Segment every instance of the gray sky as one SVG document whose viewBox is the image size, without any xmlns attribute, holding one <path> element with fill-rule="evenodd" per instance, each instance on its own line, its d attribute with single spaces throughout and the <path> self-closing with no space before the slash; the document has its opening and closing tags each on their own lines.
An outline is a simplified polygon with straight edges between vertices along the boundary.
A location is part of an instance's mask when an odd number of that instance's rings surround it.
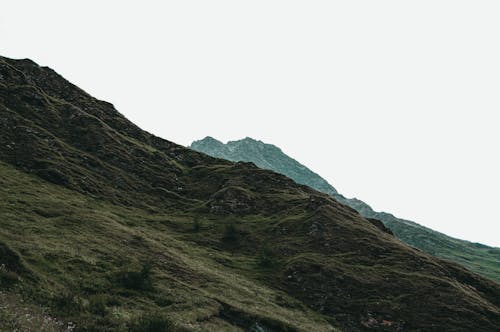
<svg viewBox="0 0 500 332">
<path fill-rule="evenodd" d="M 384 210 L 459 238 L 500 246 L 499 194 L 500 182 L 499 131 L 500 93 L 500 6 L 499 1 L 233 1 L 49 1 L 4 0 L 0 12 L 0 55 L 16 58 L 31 58 L 40 64 L 49 66 L 96 97 L 112 102 L 124 114 L 143 128 L 157 135 L 184 145 L 208 135 L 227 141 L 249 136 L 280 146 L 284 151 L 320 174 L 348 197 L 356 196 L 379 210 Z"/>
</svg>

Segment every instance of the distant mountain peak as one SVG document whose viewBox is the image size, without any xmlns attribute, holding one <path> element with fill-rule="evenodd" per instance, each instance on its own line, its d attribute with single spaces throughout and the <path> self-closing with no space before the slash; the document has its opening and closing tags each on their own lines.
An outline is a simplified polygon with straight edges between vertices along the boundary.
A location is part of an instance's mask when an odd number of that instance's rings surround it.
<svg viewBox="0 0 500 332">
<path fill-rule="evenodd" d="M 299 183 L 328 194 L 340 202 L 351 207 L 365 217 L 380 220 L 400 239 L 410 245 L 436 256 L 452 260 L 496 280 L 500 280 L 500 268 L 494 268 L 490 262 L 495 262 L 496 266 L 500 266 L 500 249 L 472 243 L 452 238 L 411 221 L 400 219 L 387 212 L 376 212 L 368 204 L 357 198 L 347 198 L 342 195 L 329 183 L 317 174 L 287 155 L 277 146 L 248 137 L 238 140 L 230 141 L 224 144 L 210 137 L 193 143 L 191 148 L 209 155 L 234 161 L 240 161 L 253 162 L 259 167 L 280 173 Z"/>
<path fill-rule="evenodd" d="M 201 143 L 206 144 L 221 144 L 223 145 L 224 143 L 218 140 L 211 136 L 206 136 L 206 137 L 200 140 L 193 142 L 193 144 Z"/>
<path fill-rule="evenodd" d="M 297 183 L 306 185 L 331 195 L 338 195 L 337 190 L 317 174 L 286 154 L 277 146 L 249 137 L 242 138 L 244 139 L 229 141 L 226 145 L 217 140 L 212 138 L 207 138 L 193 142 L 191 148 L 200 152 L 203 152 L 212 156 L 233 161 L 239 161 L 252 162 L 256 165 L 261 168 L 272 170 L 278 173 L 286 175 Z"/>
<path fill-rule="evenodd" d="M 254 139 L 248 136 L 246 136 L 246 137 L 240 140 L 240 141 L 249 142 L 258 142 L 262 143 L 261 141 Z"/>
</svg>

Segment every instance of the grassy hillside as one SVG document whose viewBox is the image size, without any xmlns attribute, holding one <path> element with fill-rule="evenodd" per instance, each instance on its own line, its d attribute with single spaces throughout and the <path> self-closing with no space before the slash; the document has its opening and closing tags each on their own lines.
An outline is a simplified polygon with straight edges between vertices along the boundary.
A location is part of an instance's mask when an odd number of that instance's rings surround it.
<svg viewBox="0 0 500 332">
<path fill-rule="evenodd" d="M 246 163 L 234 163 L 209 157 L 144 132 L 120 115 L 111 104 L 96 100 L 55 73 L 30 61 L 0 58 L 0 273 L 1 329 L 10 330 L 18 327 L 30 330 L 41 320 L 46 330 L 113 331 L 430 331 L 493 331 L 500 323 L 500 285 L 470 272 L 455 264 L 437 259 L 403 244 L 372 221 L 365 219 L 354 210 L 313 189 L 298 184 L 284 176 Z"/>
<path fill-rule="evenodd" d="M 453 238 L 420 225 L 414 222 L 398 218 L 386 212 L 376 212 L 366 203 L 358 199 L 349 199 L 338 193 L 335 188 L 317 174 L 284 153 L 274 145 L 264 143 L 250 138 L 246 138 L 238 141 L 231 141 L 226 144 L 209 137 L 192 143 L 191 148 L 197 151 L 202 152 L 214 157 L 222 158 L 233 161 L 253 162 L 259 167 L 272 170 L 289 177 L 298 183 L 305 185 L 330 195 L 340 202 L 353 208 L 365 217 L 381 220 L 399 239 L 413 247 L 420 249 L 432 255 L 453 261 L 500 283 L 500 248 L 494 248 L 479 244 Z"/>
<path fill-rule="evenodd" d="M 31 302 L 51 309 L 53 315 L 64 318 L 64 322 L 78 322 L 78 326 L 86 329 L 125 328 L 126 324 L 137 322 L 143 312 L 163 312 L 166 317 L 187 329 L 230 331 L 249 327 L 258 321 L 262 326 L 277 327 L 282 330 L 333 331 L 325 319 L 285 293 L 271 288 L 252 279 L 266 276 L 269 272 L 258 264 L 257 256 L 222 250 L 216 246 L 209 248 L 196 245 L 196 241 L 209 242 L 210 236 L 217 245 L 217 234 L 224 234 L 224 224 L 218 225 L 211 220 L 202 220 L 198 230 L 194 229 L 194 217 L 189 214 L 175 214 L 165 211 L 146 211 L 135 208 L 119 206 L 85 196 L 49 183 L 15 170 L 2 162 L 0 168 L 0 245 L 3 249 L 2 262 L 8 268 L 0 276 L 1 285 L 11 288 Z M 139 275 L 146 265 L 152 269 L 144 276 Z"/>
</svg>

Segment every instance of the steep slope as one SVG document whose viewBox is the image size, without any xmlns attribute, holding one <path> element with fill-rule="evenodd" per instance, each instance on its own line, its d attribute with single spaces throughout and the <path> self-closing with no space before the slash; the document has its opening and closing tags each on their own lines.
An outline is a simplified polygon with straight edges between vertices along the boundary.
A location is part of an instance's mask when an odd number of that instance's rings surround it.
<svg viewBox="0 0 500 332">
<path fill-rule="evenodd" d="M 21 306 L 34 309 L 29 314 L 37 318 L 48 316 L 82 331 L 103 330 L 159 331 L 164 330 L 197 331 L 331 331 L 335 330 L 432 331 L 493 331 L 500 323 L 500 286 L 452 263 L 440 260 L 406 246 L 352 209 L 306 186 L 300 185 L 282 175 L 244 163 L 235 163 L 207 156 L 146 133 L 121 116 L 111 104 L 96 100 L 49 69 L 29 61 L 0 58 L 0 278 L 2 314 L 1 328 L 7 330 L 30 325 L 14 311 Z"/>
<path fill-rule="evenodd" d="M 499 282 L 500 278 L 500 248 L 494 248 L 479 244 L 453 238 L 420 225 L 414 222 L 398 218 L 391 214 L 384 212 L 376 212 L 367 203 L 355 198 L 349 199 L 338 193 L 336 189 L 321 177 L 281 151 L 278 147 L 249 138 L 236 141 L 231 141 L 225 144 L 211 137 L 207 137 L 191 144 L 191 149 L 216 157 L 234 161 L 254 162 L 258 167 L 271 170 L 289 177 L 298 183 L 303 184 L 333 197 L 338 201 L 351 207 L 365 217 L 380 220 L 400 239 L 411 246 L 424 251 L 432 255 L 456 262 L 476 272 Z"/>
<path fill-rule="evenodd" d="M 258 141 L 248 137 L 244 139 L 236 141 L 230 141 L 225 144 L 211 137 L 207 137 L 201 140 L 193 142 L 190 147 L 195 150 L 209 155 L 218 158 L 226 159 L 232 161 L 242 161 L 251 162 L 261 168 L 268 169 L 287 176 L 299 184 L 303 184 L 332 196 L 338 195 L 337 190 L 325 180 L 315 173 L 300 163 L 284 154 L 278 147 Z"/>
</svg>

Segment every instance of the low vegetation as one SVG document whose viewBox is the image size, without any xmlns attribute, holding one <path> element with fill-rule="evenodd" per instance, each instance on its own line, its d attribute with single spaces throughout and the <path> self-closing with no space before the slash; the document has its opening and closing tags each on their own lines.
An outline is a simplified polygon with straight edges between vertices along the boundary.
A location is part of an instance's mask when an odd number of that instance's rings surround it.
<svg viewBox="0 0 500 332">
<path fill-rule="evenodd" d="M 367 218 L 373 218 L 381 221 L 401 240 L 411 246 L 417 248 L 434 256 L 443 258 L 460 264 L 469 269 L 500 283 L 500 248 L 494 248 L 479 244 L 453 238 L 410 221 L 398 218 L 389 213 L 375 211 L 366 203 L 358 199 L 349 199 L 338 193 L 336 189 L 320 176 L 287 155 L 276 146 L 249 138 L 236 141 L 231 141 L 225 144 L 211 137 L 207 137 L 191 144 L 191 148 L 212 156 L 238 162 L 251 162 L 262 168 L 271 170 L 289 177 L 298 183 L 306 185 L 331 196 L 340 202 L 351 207 Z"/>
<path fill-rule="evenodd" d="M 272 172 L 259 169 L 249 163 L 234 163 L 209 157 L 153 136 L 137 128 L 107 103 L 94 99 L 53 72 L 28 60 L 17 61 L 0 58 L 0 261 L 3 265 L 0 304 L 1 330 L 32 329 L 30 321 L 47 320 L 47 329 L 90 331 L 165 330 L 194 331 L 246 331 L 253 328 L 268 331 L 363 331 L 367 330 L 452 331 L 493 330 L 500 325 L 500 285 L 470 272 L 455 264 L 437 259 L 405 245 L 352 210 L 327 196 Z M 29 321 L 18 316 L 18 312 L 28 313 Z M 193 231 L 197 220 L 203 220 L 201 227 Z"/>
<path fill-rule="evenodd" d="M 130 323 L 129 332 L 169 332 L 174 331 L 174 325 L 170 319 L 160 313 L 149 313 L 136 318 Z"/>
</svg>

